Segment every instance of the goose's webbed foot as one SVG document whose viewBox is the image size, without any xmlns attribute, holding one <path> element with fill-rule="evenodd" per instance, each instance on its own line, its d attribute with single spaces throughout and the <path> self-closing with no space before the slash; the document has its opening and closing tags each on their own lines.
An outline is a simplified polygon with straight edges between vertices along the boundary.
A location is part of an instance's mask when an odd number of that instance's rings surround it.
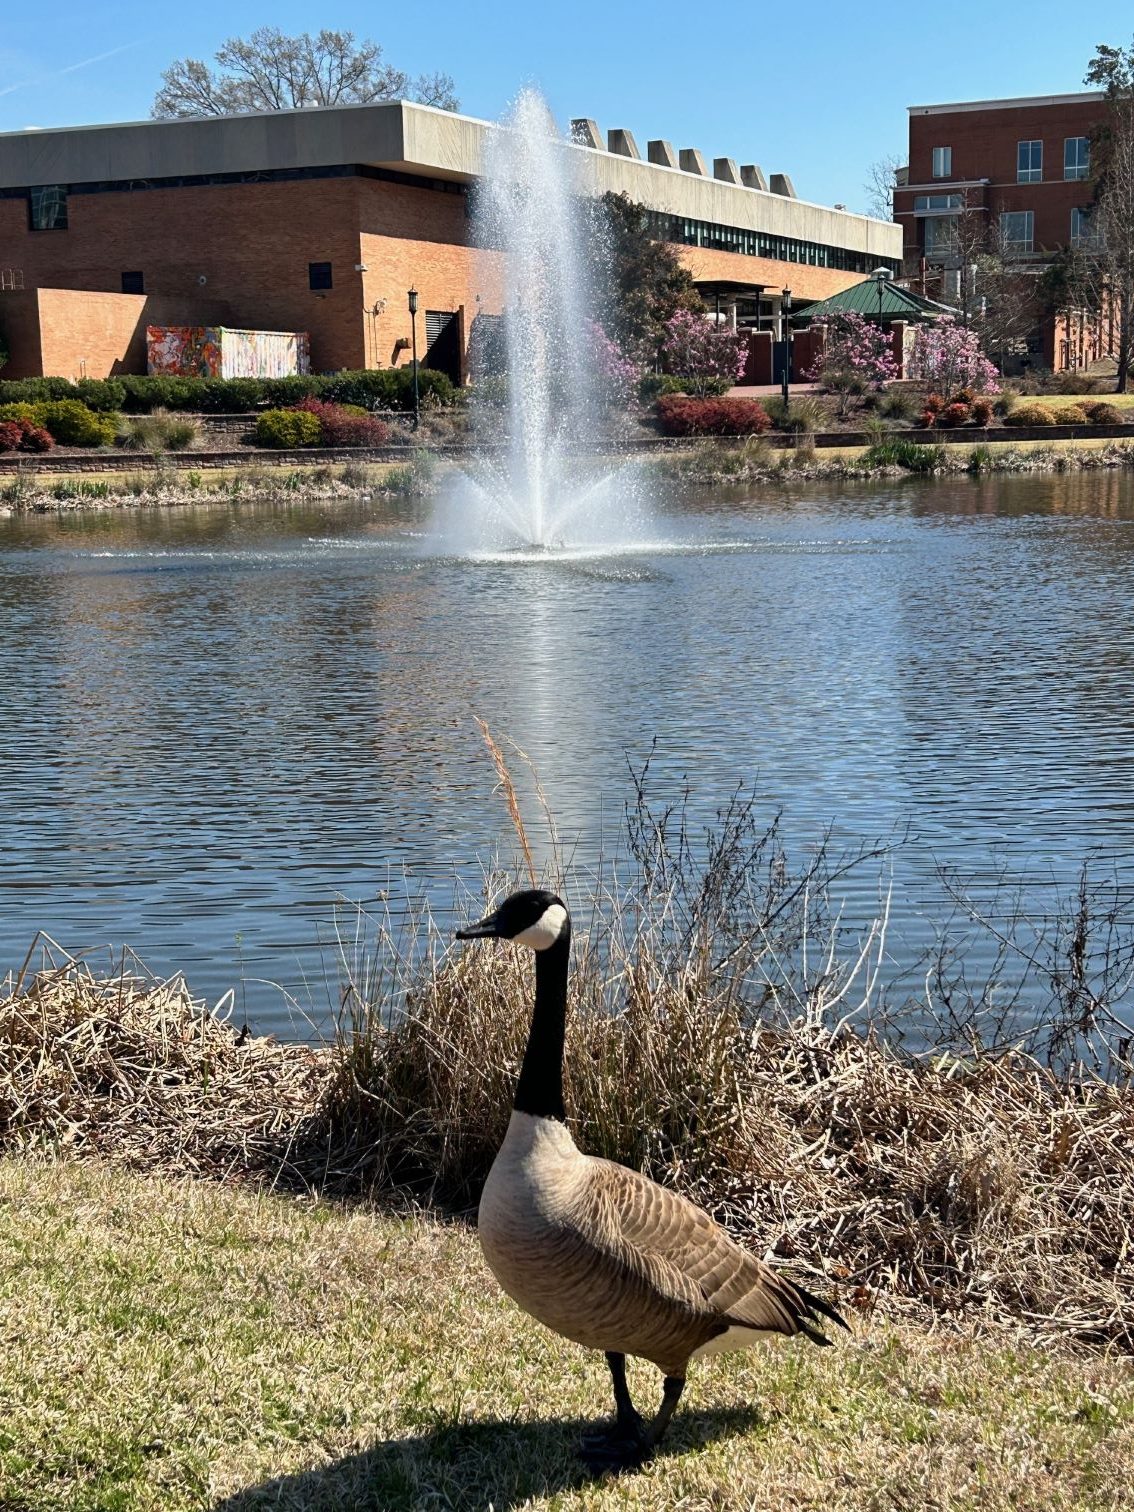
<svg viewBox="0 0 1134 1512">
<path fill-rule="evenodd" d="M 607 1429 L 584 1435 L 581 1441 L 580 1454 L 585 1465 L 595 1475 L 640 1467 L 651 1456 L 652 1448 L 644 1420 L 635 1412 L 635 1421 L 618 1420 Z"/>
<path fill-rule="evenodd" d="M 685 1384 L 683 1378 L 665 1378 L 662 1406 L 654 1420 L 648 1425 L 632 1404 L 626 1381 L 624 1354 L 607 1353 L 607 1359 L 611 1372 L 616 1405 L 616 1421 L 607 1430 L 583 1436 L 580 1453 L 588 1468 L 595 1474 L 637 1468 L 650 1459 L 668 1424 Z"/>
</svg>

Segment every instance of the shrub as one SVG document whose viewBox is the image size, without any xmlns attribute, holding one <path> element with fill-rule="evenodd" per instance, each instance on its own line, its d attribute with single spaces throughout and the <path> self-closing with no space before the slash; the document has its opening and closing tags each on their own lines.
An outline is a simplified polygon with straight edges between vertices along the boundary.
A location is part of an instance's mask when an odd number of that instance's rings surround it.
<svg viewBox="0 0 1134 1512">
<path fill-rule="evenodd" d="M 16 450 L 32 453 L 41 453 L 52 449 L 55 443 L 50 433 L 33 420 L 20 418 L 0 423 L 7 439 L 14 444 L 0 446 L 0 450 Z"/>
<path fill-rule="evenodd" d="M 1123 423 L 1124 419 L 1122 410 L 1114 404 L 1104 401 L 1093 401 L 1080 406 L 1090 424 L 1099 425 L 1114 425 Z"/>
<path fill-rule="evenodd" d="M 341 372 L 323 380 L 317 395 L 329 402 L 360 404 L 369 410 L 378 409 L 410 410 L 413 406 L 413 365 L 402 368 Z M 457 402 L 458 392 L 446 374 L 432 369 L 418 367 L 419 400 L 426 407 L 449 407 Z"/>
<path fill-rule="evenodd" d="M 111 414 L 97 414 L 76 398 L 43 401 L 34 406 L 34 420 L 47 429 L 58 444 L 66 446 L 88 447 L 113 444 L 117 431 L 117 417 Z"/>
<path fill-rule="evenodd" d="M 74 385 L 74 394 L 93 411 L 102 413 L 120 411 L 126 402 L 126 384 L 119 378 L 107 378 L 105 379 L 80 379 Z"/>
<path fill-rule="evenodd" d="M 926 413 L 934 415 L 943 410 L 946 406 L 946 401 L 941 395 L 935 392 L 931 392 L 926 395 L 924 405 L 924 409 Z"/>
<path fill-rule="evenodd" d="M 971 417 L 974 424 L 978 426 L 985 427 L 990 424 L 993 414 L 993 401 L 987 397 L 981 396 L 974 399 L 971 404 Z"/>
<path fill-rule="evenodd" d="M 19 449 L 23 433 L 19 424 L 14 420 L 0 420 L 0 453 L 15 451 Z"/>
<path fill-rule="evenodd" d="M 355 447 L 382 446 L 389 441 L 389 426 L 359 406 L 334 404 L 315 398 L 306 398 L 295 407 L 297 411 L 309 414 L 316 418 L 320 427 L 320 438 L 323 445 L 330 446 Z"/>
<path fill-rule="evenodd" d="M 693 390 L 693 381 L 687 377 L 674 374 L 660 374 L 650 373 L 641 379 L 638 386 L 639 398 L 645 403 L 652 402 L 661 395 L 678 394 L 690 394 Z M 696 385 L 698 389 L 705 397 L 718 397 L 726 394 L 733 385 L 728 378 L 701 378 Z"/>
<path fill-rule="evenodd" d="M 319 446 L 322 435 L 322 428 L 318 416 L 299 409 L 273 409 L 264 412 L 257 419 L 255 430 L 255 443 L 260 446 L 278 449 Z"/>
<path fill-rule="evenodd" d="M 936 425 L 941 428 L 957 428 L 967 425 L 971 418 L 971 408 L 968 402 L 958 402 L 954 400 L 950 403 L 936 415 Z"/>
<path fill-rule="evenodd" d="M 663 432 L 671 436 L 720 435 L 736 436 L 760 434 L 771 428 L 771 420 L 763 406 L 756 400 L 720 398 L 697 398 L 669 395 L 658 399 L 657 411 Z"/>
<path fill-rule="evenodd" d="M 74 388 L 68 379 L 52 377 L 39 377 L 29 379 L 0 381 L 0 403 L 21 402 L 36 403 L 46 400 L 70 397 L 74 397 Z"/>
<path fill-rule="evenodd" d="M 1005 416 L 1005 424 L 1012 426 L 1029 427 L 1052 426 L 1058 423 L 1055 412 L 1051 407 L 1038 403 L 1025 403 L 1013 408 L 1010 414 Z"/>
<path fill-rule="evenodd" d="M 1077 404 L 1059 408 L 1055 412 L 1055 423 L 1062 425 L 1082 425 L 1088 423 L 1088 418 L 1083 408 Z"/>
<path fill-rule="evenodd" d="M 35 405 L 29 402 L 20 401 L 0 405 L 0 420 L 4 421 L 21 420 L 35 421 Z"/>
</svg>

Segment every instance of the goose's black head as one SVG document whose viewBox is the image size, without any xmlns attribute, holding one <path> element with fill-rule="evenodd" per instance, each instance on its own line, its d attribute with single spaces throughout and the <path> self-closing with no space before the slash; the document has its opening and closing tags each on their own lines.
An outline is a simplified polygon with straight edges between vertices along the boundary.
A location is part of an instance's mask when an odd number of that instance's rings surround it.
<svg viewBox="0 0 1134 1512">
<path fill-rule="evenodd" d="M 544 889 L 526 889 L 512 894 L 492 913 L 477 923 L 457 932 L 457 940 L 492 938 L 512 940 L 538 951 L 547 949 L 570 935 L 570 918 L 566 906 L 558 896 Z"/>
</svg>

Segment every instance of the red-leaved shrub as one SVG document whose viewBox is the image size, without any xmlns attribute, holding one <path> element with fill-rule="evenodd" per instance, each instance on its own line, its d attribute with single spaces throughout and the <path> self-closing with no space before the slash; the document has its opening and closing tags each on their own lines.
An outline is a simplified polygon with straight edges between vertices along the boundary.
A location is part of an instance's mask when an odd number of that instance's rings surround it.
<svg viewBox="0 0 1134 1512">
<path fill-rule="evenodd" d="M 386 444 L 389 438 L 389 427 L 379 419 L 355 408 L 322 401 L 308 396 L 293 407 L 315 415 L 320 422 L 322 445 L 345 447 L 378 447 Z"/>
<path fill-rule="evenodd" d="M 717 435 L 722 436 L 740 436 L 762 434 L 771 428 L 771 419 L 758 401 L 732 398 L 693 398 L 681 395 L 662 395 L 657 402 L 657 411 L 662 430 L 666 435 L 677 436 Z"/>
<path fill-rule="evenodd" d="M 931 392 L 926 396 L 925 403 L 925 411 L 930 414 L 936 414 L 945 408 L 945 399 L 939 394 Z"/>
<path fill-rule="evenodd" d="M 963 402 L 951 402 L 936 415 L 936 425 L 940 428 L 958 428 L 968 424 L 971 416 L 970 404 Z"/>
<path fill-rule="evenodd" d="M 18 450 L 23 433 L 18 424 L 14 421 L 0 422 L 0 452 L 8 452 Z"/>
<path fill-rule="evenodd" d="M 46 452 L 54 446 L 54 440 L 46 429 L 23 417 L 0 422 L 0 453 L 19 450 L 25 452 Z"/>
<path fill-rule="evenodd" d="M 971 402 L 971 417 L 974 424 L 978 426 L 988 426 L 991 422 L 993 414 L 993 401 L 986 397 L 977 397 Z"/>
</svg>

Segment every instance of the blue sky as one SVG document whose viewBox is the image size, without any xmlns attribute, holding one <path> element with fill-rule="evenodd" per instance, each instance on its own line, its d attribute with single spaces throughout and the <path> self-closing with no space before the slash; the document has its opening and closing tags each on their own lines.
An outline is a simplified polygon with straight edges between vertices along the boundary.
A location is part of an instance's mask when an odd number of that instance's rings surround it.
<svg viewBox="0 0 1134 1512">
<path fill-rule="evenodd" d="M 48 0 L 47 7 L 10 7 L 0 45 L 0 131 L 147 117 L 163 68 L 180 56 L 210 57 L 222 40 L 270 23 L 290 32 L 333 25 L 382 42 L 389 61 L 411 72 L 442 70 L 454 75 L 464 112 L 495 118 L 522 84 L 539 84 L 561 122 L 580 114 L 633 130 L 644 153 L 646 139 L 659 135 L 685 146 L 790 173 L 801 197 L 863 209 L 868 165 L 888 152 L 903 151 L 907 104 L 1076 91 L 1097 42 L 1130 45 L 1134 24 L 1130 0 L 1094 0 L 1078 7 L 1059 0 L 992 5 L 986 0 L 953 0 L 919 25 L 900 7 L 829 0 L 780 7 L 735 3 L 596 4 L 589 0 L 494 0 L 443 0 L 383 9 L 349 0 L 318 11 L 292 0 L 265 5 L 243 0 L 198 0 L 194 6 L 157 7 L 149 0 L 109 0 L 97 8 L 85 0 Z"/>
</svg>

